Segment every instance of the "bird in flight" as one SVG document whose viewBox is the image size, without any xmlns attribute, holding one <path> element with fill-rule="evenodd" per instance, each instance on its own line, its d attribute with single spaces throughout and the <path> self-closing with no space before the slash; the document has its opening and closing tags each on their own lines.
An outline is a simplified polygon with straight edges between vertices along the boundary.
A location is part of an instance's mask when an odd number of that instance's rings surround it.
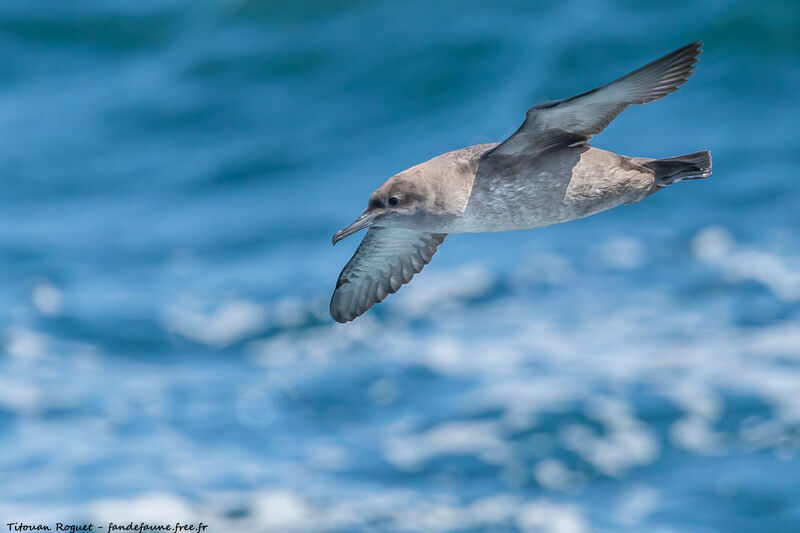
<svg viewBox="0 0 800 533">
<path fill-rule="evenodd" d="M 521 127 L 503 142 L 477 145 L 445 153 L 392 176 L 371 195 L 366 209 L 352 224 L 334 233 L 332 244 L 365 228 L 369 228 L 359 247 L 340 273 L 330 304 L 330 314 L 338 323 L 351 321 L 409 281 L 428 263 L 447 234 L 509 231 L 541 227 L 582 218 L 624 204 L 634 203 L 678 181 L 705 178 L 711 174 L 711 153 L 705 151 L 661 159 L 625 156 L 588 146 L 589 139 L 600 132 L 629 105 L 651 102 L 677 90 L 690 76 L 702 47 L 698 40 L 601 87 L 564 99 L 540 104 L 529 109 Z"/>
</svg>

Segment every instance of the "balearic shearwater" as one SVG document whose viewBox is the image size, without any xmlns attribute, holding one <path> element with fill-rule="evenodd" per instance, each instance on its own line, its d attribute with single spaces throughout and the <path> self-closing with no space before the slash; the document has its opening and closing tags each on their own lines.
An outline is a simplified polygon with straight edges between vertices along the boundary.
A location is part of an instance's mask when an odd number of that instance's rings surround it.
<svg viewBox="0 0 800 533">
<path fill-rule="evenodd" d="M 494 232 L 535 228 L 579 219 L 623 204 L 634 203 L 673 183 L 684 180 L 705 178 L 711 174 L 711 157 L 708 151 L 660 159 L 624 156 L 589 146 L 588 139 L 599 133 L 629 105 L 651 102 L 677 90 L 690 76 L 702 46 L 698 40 L 605 85 L 570 98 L 539 104 L 527 111 L 524 123 L 504 142 L 472 146 L 446 153 L 392 176 L 370 196 L 367 208 L 352 224 L 334 234 L 332 244 L 364 228 L 369 228 L 359 247 L 340 274 L 330 305 L 331 316 L 340 323 L 352 320 L 412 279 L 430 260 L 448 233 Z"/>
</svg>

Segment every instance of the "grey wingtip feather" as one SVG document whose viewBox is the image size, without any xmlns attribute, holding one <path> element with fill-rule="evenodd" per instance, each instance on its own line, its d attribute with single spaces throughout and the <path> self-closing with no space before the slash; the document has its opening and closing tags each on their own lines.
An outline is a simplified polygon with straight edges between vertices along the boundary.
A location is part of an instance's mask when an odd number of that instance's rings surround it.
<svg viewBox="0 0 800 533">
<path fill-rule="evenodd" d="M 697 40 L 671 52 L 653 61 L 610 83 L 606 87 L 625 81 L 637 84 L 645 84 L 655 82 L 657 84 L 644 93 L 639 101 L 632 101 L 628 103 L 647 103 L 661 98 L 678 90 L 692 75 L 702 49 L 702 41 Z"/>
</svg>

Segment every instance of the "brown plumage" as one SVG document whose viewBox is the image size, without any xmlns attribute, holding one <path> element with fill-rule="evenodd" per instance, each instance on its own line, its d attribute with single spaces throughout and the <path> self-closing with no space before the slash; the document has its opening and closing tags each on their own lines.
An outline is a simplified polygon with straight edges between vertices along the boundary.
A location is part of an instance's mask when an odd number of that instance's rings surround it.
<svg viewBox="0 0 800 533">
<path fill-rule="evenodd" d="M 491 232 L 533 228 L 574 220 L 627 203 L 634 203 L 679 180 L 704 178 L 711 174 L 711 157 L 707 151 L 663 159 L 629 157 L 590 147 L 587 140 L 601 131 L 629 105 L 647 103 L 677 90 L 691 74 L 702 44 L 694 42 L 607 84 L 573 97 L 533 106 L 518 130 L 503 142 L 468 147 L 444 154 L 394 175 L 371 195 L 368 207 L 354 223 L 333 235 L 333 243 L 368 226 L 367 235 L 339 276 L 330 305 L 331 316 L 340 323 L 354 319 L 412 278 L 427 264 L 448 233 Z"/>
</svg>

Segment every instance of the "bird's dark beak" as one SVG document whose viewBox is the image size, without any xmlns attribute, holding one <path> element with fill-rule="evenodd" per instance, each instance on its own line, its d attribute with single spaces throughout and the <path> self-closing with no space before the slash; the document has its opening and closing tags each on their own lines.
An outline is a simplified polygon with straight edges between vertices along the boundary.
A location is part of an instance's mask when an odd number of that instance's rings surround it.
<svg viewBox="0 0 800 533">
<path fill-rule="evenodd" d="M 338 231 L 333 235 L 332 242 L 333 245 L 344 238 L 370 226 L 380 215 L 380 213 L 376 213 L 366 211 L 361 215 L 350 225 Z"/>
</svg>

